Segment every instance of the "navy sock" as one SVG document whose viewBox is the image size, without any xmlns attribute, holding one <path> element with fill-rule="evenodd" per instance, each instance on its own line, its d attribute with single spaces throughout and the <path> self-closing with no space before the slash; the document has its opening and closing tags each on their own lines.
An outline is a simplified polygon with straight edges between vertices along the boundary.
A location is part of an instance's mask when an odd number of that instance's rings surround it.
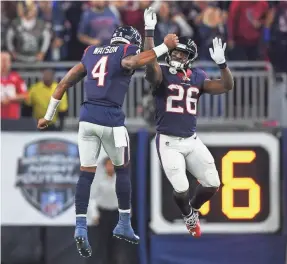
<svg viewBox="0 0 287 264">
<path fill-rule="evenodd" d="M 199 210 L 203 204 L 211 199 L 214 194 L 218 191 L 218 188 L 216 187 L 204 187 L 200 184 L 199 184 L 196 189 L 195 194 L 190 203 L 193 208 Z"/>
<path fill-rule="evenodd" d="M 191 212 L 191 207 L 189 203 L 190 197 L 189 192 L 189 188 L 187 191 L 179 193 L 175 191 L 173 191 L 173 196 L 175 201 L 177 205 L 181 211 L 181 213 L 185 216 L 189 215 Z"/>
<path fill-rule="evenodd" d="M 131 183 L 129 171 L 130 171 L 130 167 L 129 165 L 126 167 L 115 167 L 116 177 L 116 192 L 118 200 L 119 209 L 122 210 L 129 210 L 131 207 Z"/>
<path fill-rule="evenodd" d="M 89 202 L 90 194 L 90 188 L 94 178 L 95 173 L 91 172 L 81 171 L 79 179 L 77 183 L 76 190 L 75 199 L 76 215 L 86 215 Z"/>
</svg>

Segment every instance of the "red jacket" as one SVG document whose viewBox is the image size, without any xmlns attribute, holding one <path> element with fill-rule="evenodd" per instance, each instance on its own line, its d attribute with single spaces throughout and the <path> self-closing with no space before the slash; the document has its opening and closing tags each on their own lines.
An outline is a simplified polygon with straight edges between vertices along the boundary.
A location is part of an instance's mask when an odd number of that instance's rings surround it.
<svg viewBox="0 0 287 264">
<path fill-rule="evenodd" d="M 262 21 L 268 10 L 268 5 L 267 1 L 261 0 L 263 1 L 247 1 L 249 2 L 241 1 L 235 1 L 233 0 L 229 8 L 228 20 L 227 24 L 228 30 L 228 39 L 233 40 L 236 44 L 247 45 L 255 45 L 259 42 L 261 35 L 261 28 L 257 29 L 252 25 L 252 20 Z"/>
<path fill-rule="evenodd" d="M 12 97 L 18 94 L 22 94 L 27 92 L 26 84 L 25 83 L 18 73 L 14 72 L 11 72 L 7 77 L 1 76 L 1 98 L 10 97 Z M 18 119 L 20 118 L 21 110 L 21 103 L 17 102 L 12 102 L 6 105 L 1 104 L 1 119 Z"/>
</svg>

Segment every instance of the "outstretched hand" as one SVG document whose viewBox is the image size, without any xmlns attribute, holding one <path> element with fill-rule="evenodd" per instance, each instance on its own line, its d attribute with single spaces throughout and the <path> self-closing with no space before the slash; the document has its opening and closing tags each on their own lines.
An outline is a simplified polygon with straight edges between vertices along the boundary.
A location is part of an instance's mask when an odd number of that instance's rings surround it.
<svg viewBox="0 0 287 264">
<path fill-rule="evenodd" d="M 222 42 L 221 38 L 217 38 L 217 37 L 213 39 L 213 49 L 211 48 L 209 48 L 209 50 L 211 57 L 215 62 L 217 64 L 221 64 L 226 62 L 224 53 L 226 48 L 226 44 L 225 42 L 222 46 Z"/>
<path fill-rule="evenodd" d="M 145 26 L 145 30 L 154 30 L 157 23 L 157 17 L 155 12 L 153 8 L 152 7 L 148 7 L 150 8 L 145 9 L 144 16 Z"/>
</svg>

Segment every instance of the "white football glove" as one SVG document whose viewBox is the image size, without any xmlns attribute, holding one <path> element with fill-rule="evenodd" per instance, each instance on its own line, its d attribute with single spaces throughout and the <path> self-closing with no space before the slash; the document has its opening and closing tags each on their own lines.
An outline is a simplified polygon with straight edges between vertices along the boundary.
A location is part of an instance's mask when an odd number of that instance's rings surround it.
<svg viewBox="0 0 287 264">
<path fill-rule="evenodd" d="M 213 39 L 213 49 L 211 48 L 209 48 L 209 50 L 211 57 L 215 62 L 217 64 L 222 64 L 226 62 L 224 52 L 226 48 L 226 42 L 222 47 L 222 41 L 221 39 L 216 37 L 216 38 Z"/>
<path fill-rule="evenodd" d="M 145 30 L 154 30 L 157 23 L 157 17 L 155 12 L 153 8 L 152 7 L 148 7 L 150 8 L 145 9 L 144 16 L 145 26 Z"/>
</svg>

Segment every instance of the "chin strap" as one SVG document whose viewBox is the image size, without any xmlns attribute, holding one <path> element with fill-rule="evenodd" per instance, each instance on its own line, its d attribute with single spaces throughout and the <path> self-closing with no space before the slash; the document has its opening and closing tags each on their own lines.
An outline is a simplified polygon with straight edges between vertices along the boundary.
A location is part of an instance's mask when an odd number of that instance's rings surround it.
<svg viewBox="0 0 287 264">
<path fill-rule="evenodd" d="M 185 75 L 184 80 L 189 81 L 190 81 L 190 78 L 188 78 L 187 73 L 185 69 L 182 69 L 182 71 L 183 71 Z"/>
<path fill-rule="evenodd" d="M 187 75 L 187 74 L 186 70 L 182 68 L 183 69 L 181 69 L 185 76 L 183 78 L 184 81 L 190 81 L 190 79 Z M 178 70 L 176 68 L 172 67 L 170 67 L 169 70 L 170 73 L 173 74 L 177 74 Z"/>
</svg>

